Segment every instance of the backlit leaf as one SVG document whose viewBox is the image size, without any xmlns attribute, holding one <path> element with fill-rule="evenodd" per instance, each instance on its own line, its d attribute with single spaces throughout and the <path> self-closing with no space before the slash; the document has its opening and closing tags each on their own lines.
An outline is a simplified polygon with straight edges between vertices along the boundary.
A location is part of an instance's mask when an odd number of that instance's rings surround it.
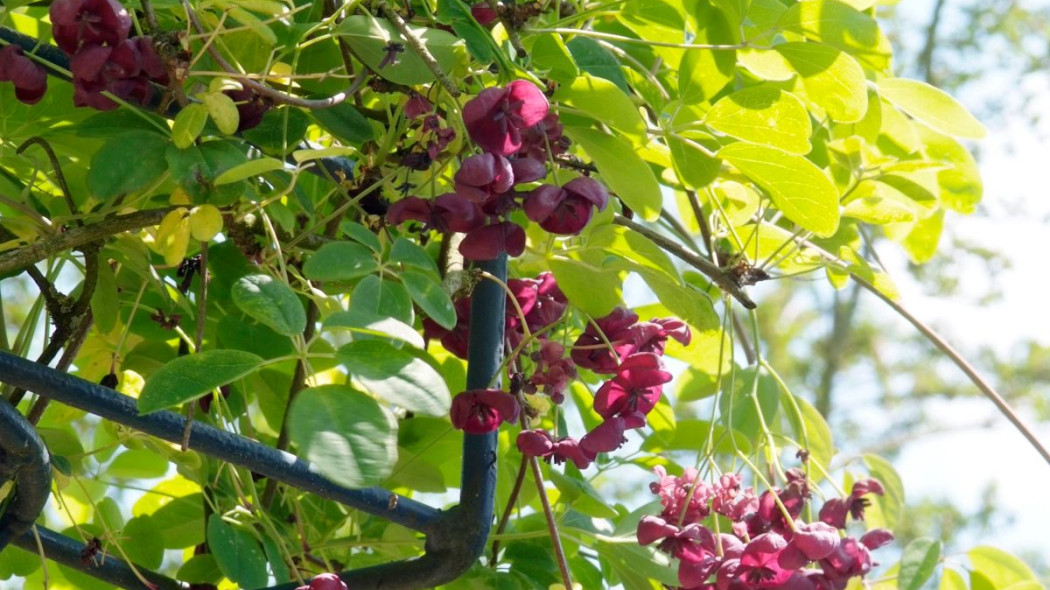
<svg viewBox="0 0 1050 590">
<path fill-rule="evenodd" d="M 295 292 L 285 283 L 269 275 L 258 274 L 242 277 L 231 287 L 231 296 L 234 302 L 244 313 L 283 335 L 292 336 L 302 333 L 306 325 L 306 315 L 302 304 Z"/>
<path fill-rule="evenodd" d="M 796 96 L 772 86 L 763 85 L 739 91 L 722 98 L 709 110 L 704 119 L 705 123 L 714 130 L 744 141 L 769 145 L 795 155 L 806 155 L 811 149 L 809 138 L 812 133 L 810 118 L 806 108 Z"/>
<path fill-rule="evenodd" d="M 239 379 L 257 370 L 263 359 L 256 355 L 242 351 L 217 349 L 178 357 L 163 366 L 148 378 L 138 400 L 139 414 L 145 414 L 196 399 L 218 387 Z"/>
<path fill-rule="evenodd" d="M 937 131 L 948 135 L 978 140 L 986 135 L 986 129 L 970 112 L 947 93 L 921 81 L 899 78 L 889 78 L 878 81 L 878 87 L 881 95 L 909 115 Z"/>
</svg>

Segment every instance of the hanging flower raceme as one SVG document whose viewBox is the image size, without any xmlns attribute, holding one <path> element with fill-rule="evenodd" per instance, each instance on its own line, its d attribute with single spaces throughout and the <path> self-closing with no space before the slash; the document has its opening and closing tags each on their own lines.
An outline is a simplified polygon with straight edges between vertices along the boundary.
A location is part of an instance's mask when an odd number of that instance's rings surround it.
<svg viewBox="0 0 1050 590">
<path fill-rule="evenodd" d="M 104 45 L 115 46 L 126 41 L 131 28 L 131 18 L 123 6 L 116 0 L 56 0 L 50 4 L 49 12 L 53 36 L 59 47 L 64 51 L 72 55 L 87 45 Z"/>
<path fill-rule="evenodd" d="M 455 193 L 448 193 L 432 199 L 424 199 L 412 196 L 403 199 L 392 204 L 387 211 L 387 222 L 395 226 L 410 220 L 422 222 L 426 228 L 432 228 L 443 233 L 456 232 L 468 232 L 480 226 L 483 222 L 483 214 L 476 203 Z"/>
<path fill-rule="evenodd" d="M 852 487 L 850 496 L 843 498 L 836 498 L 828 500 L 822 507 L 819 514 L 820 520 L 838 528 L 845 528 L 847 514 L 851 515 L 855 520 L 864 520 L 864 510 L 870 503 L 864 496 L 870 493 L 881 495 L 885 493 L 880 481 L 873 479 L 868 479 L 855 482 Z"/>
<path fill-rule="evenodd" d="M 560 464 L 568 460 L 572 461 L 578 469 L 587 468 L 595 458 L 594 454 L 587 453 L 576 439 L 569 437 L 561 437 L 555 440 L 550 433 L 544 430 L 526 430 L 519 433 L 516 443 L 519 450 L 525 456 L 539 457 L 555 464 Z"/>
<path fill-rule="evenodd" d="M 47 84 L 47 74 L 43 68 L 24 55 L 22 48 L 14 45 L 9 45 L 0 50 L 0 82 L 10 82 L 14 84 L 16 98 L 26 104 L 36 104 L 45 95 Z"/>
<path fill-rule="evenodd" d="M 796 520 L 809 497 L 806 476 L 798 469 L 788 470 L 786 489 L 764 493 L 759 501 L 751 488 L 743 488 L 740 474 L 723 474 L 715 484 L 698 483 L 696 471 L 688 470 L 680 477 L 669 476 L 661 466 L 655 470 L 659 479 L 649 487 L 659 497 L 664 509 L 660 516 L 644 516 L 639 522 L 637 536 L 639 543 L 646 545 L 659 542 L 658 548 L 678 559 L 679 590 L 756 590 L 770 588 L 797 590 L 844 590 L 851 578 L 865 575 L 873 567 L 870 551 L 889 543 L 894 537 L 888 530 L 876 529 L 865 533 L 859 540 L 842 536 L 841 529 L 821 521 L 809 523 Z M 731 520 L 733 534 L 714 534 L 704 522 L 712 511 Z M 774 499 L 779 498 L 793 520 L 788 526 L 778 527 L 768 507 L 772 504 L 782 520 L 785 515 Z M 882 489 L 877 480 L 861 482 L 861 490 Z"/>
<path fill-rule="evenodd" d="M 483 389 L 465 391 L 453 398 L 451 409 L 451 420 L 454 427 L 470 434 L 484 434 L 498 429 L 501 423 L 512 422 L 517 419 L 520 409 L 518 402 L 511 394 L 498 390 Z"/>
<path fill-rule="evenodd" d="M 675 318 L 661 319 L 654 319 L 648 322 L 639 322 L 637 314 L 624 308 L 616 308 L 608 315 L 590 324 L 576 341 L 571 356 L 578 366 L 600 373 L 615 373 L 621 360 L 635 353 L 651 353 L 662 355 L 668 338 L 672 338 L 687 346 L 691 340 L 691 332 L 685 323 Z"/>
<path fill-rule="evenodd" d="M 543 93 L 533 83 L 523 80 L 516 80 L 502 88 L 489 88 L 484 90 L 476 97 L 465 104 L 463 110 L 463 120 L 471 139 L 485 151 L 504 156 L 508 156 L 517 152 L 523 145 L 522 133 L 528 128 L 540 122 L 549 114 L 549 103 Z"/>
</svg>

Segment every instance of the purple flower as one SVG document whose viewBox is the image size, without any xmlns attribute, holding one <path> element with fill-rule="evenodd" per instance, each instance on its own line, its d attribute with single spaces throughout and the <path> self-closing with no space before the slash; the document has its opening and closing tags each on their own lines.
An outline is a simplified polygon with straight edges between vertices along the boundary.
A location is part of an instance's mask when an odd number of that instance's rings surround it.
<svg viewBox="0 0 1050 590">
<path fill-rule="evenodd" d="M 680 477 L 668 475 L 664 467 L 658 465 L 653 469 L 660 480 L 650 484 L 650 491 L 659 496 L 663 508 L 662 517 L 676 521 L 685 509 L 685 517 L 684 522 L 690 523 L 698 522 L 709 514 L 708 500 L 712 498 L 713 490 L 708 484 L 698 479 L 698 472 L 692 468 L 687 468 Z M 689 506 L 685 508 L 685 500 L 689 497 Z"/>
<path fill-rule="evenodd" d="M 606 420 L 614 415 L 636 412 L 647 415 L 655 406 L 662 393 L 662 385 L 672 380 L 672 375 L 664 370 L 658 356 L 651 353 L 639 353 L 626 358 L 618 369 L 618 374 L 599 388 L 594 400 L 594 410 Z"/>
<path fill-rule="evenodd" d="M 269 99 L 258 94 L 252 89 L 230 89 L 223 92 L 233 100 L 238 111 L 239 118 L 237 132 L 253 129 L 260 124 L 265 114 L 273 104 Z"/>
<path fill-rule="evenodd" d="M 482 0 L 482 1 L 475 3 L 471 8 L 472 17 L 482 26 L 487 26 L 495 22 L 498 18 L 497 12 L 493 10 L 487 1 Z"/>
<path fill-rule="evenodd" d="M 495 260 L 503 251 L 512 256 L 519 256 L 524 250 L 526 242 L 526 236 L 523 228 L 515 223 L 507 221 L 487 225 L 471 230 L 460 244 L 459 250 L 464 257 L 471 260 Z"/>
<path fill-rule="evenodd" d="M 490 198 L 507 192 L 513 187 L 515 180 L 511 163 L 503 156 L 490 153 L 485 153 L 472 156 L 464 160 L 454 177 L 457 194 L 478 204 L 486 203 Z"/>
<path fill-rule="evenodd" d="M 576 235 L 585 227 L 592 217 L 594 206 L 600 211 L 606 207 L 609 197 L 604 185 L 588 177 L 579 177 L 570 181 L 560 188 L 552 185 L 544 184 L 527 194 L 523 206 L 525 212 L 529 219 L 540 224 L 542 228 L 549 232 L 561 235 Z"/>
<path fill-rule="evenodd" d="M 511 422 L 518 418 L 519 406 L 517 401 L 511 394 L 498 390 L 471 390 L 460 393 L 453 399 L 451 409 L 451 420 L 454 427 L 470 434 L 482 434 L 494 431 L 504 422 Z"/>
<path fill-rule="evenodd" d="M 839 545 L 840 537 L 837 528 L 822 522 L 799 523 L 786 548 L 780 557 L 780 562 L 783 567 L 790 569 L 799 569 L 813 561 L 817 561 L 830 555 Z"/>
<path fill-rule="evenodd" d="M 578 441 L 570 437 L 562 437 L 556 440 L 546 430 L 526 430 L 519 433 L 516 443 L 520 452 L 527 456 L 540 457 L 555 464 L 560 464 L 568 460 L 572 461 L 580 470 L 589 466 L 594 460 L 594 456 L 585 452 L 580 446 Z"/>
<path fill-rule="evenodd" d="M 44 95 L 46 91 L 47 76 L 45 70 L 29 58 L 24 56 L 22 48 L 14 45 L 9 45 L 0 50 L 0 81 L 12 82 L 15 88 L 15 93 L 17 100 L 30 105 L 37 103 Z"/>
<path fill-rule="evenodd" d="M 80 50 L 82 46 L 90 44 L 104 44 L 115 46 L 126 40 L 131 27 L 131 18 L 122 5 L 116 0 L 54 0 L 49 9 L 53 35 L 57 44 L 67 53 L 72 55 Z"/>
<path fill-rule="evenodd" d="M 781 553 L 787 546 L 787 542 L 780 534 L 770 532 L 755 537 L 747 545 L 740 557 L 739 566 L 736 570 L 736 576 L 756 588 L 769 588 L 778 586 L 785 583 L 791 576 L 794 571 L 785 569 L 779 564 L 779 557 Z"/>
<path fill-rule="evenodd" d="M 646 423 L 645 415 L 638 412 L 628 412 L 623 414 L 619 414 L 608 418 L 581 439 L 580 444 L 584 451 L 593 455 L 602 452 L 611 452 L 620 447 L 625 441 L 624 433 L 629 429 L 642 428 Z"/>
<path fill-rule="evenodd" d="M 864 520 L 864 508 L 871 502 L 863 496 L 869 493 L 884 495 L 884 490 L 880 482 L 874 478 L 855 482 L 849 496 L 845 498 L 836 498 L 826 501 L 819 513 L 820 520 L 841 529 L 845 528 L 847 514 L 851 515 L 856 520 Z"/>
<path fill-rule="evenodd" d="M 605 317 L 597 319 L 593 324 L 589 324 L 575 343 L 571 356 L 578 366 L 600 373 L 614 373 L 618 366 L 620 357 L 625 357 L 633 347 L 626 339 L 628 335 L 627 329 L 638 321 L 638 316 L 632 311 L 618 307 Z M 606 340 L 613 344 L 613 351 L 609 350 Z"/>
<path fill-rule="evenodd" d="M 480 226 L 483 222 L 483 215 L 476 204 L 454 193 L 448 193 L 432 199 L 422 199 L 418 197 L 408 197 L 392 204 L 387 212 L 387 222 L 396 225 L 411 220 L 419 221 L 443 233 L 460 232 L 467 232 Z"/>
<path fill-rule="evenodd" d="M 405 108 L 405 116 L 409 119 L 414 119 L 422 117 L 434 111 L 434 105 L 427 99 L 419 94 L 413 93 L 411 97 L 407 102 Z"/>
<path fill-rule="evenodd" d="M 546 117 L 549 111 L 549 103 L 539 88 L 530 82 L 523 80 L 516 80 L 502 88 L 489 88 L 484 90 L 476 97 L 465 104 L 463 110 L 463 120 L 470 136 L 483 150 L 504 156 L 508 156 L 518 151 L 522 145 L 522 131 L 538 123 Z"/>
</svg>

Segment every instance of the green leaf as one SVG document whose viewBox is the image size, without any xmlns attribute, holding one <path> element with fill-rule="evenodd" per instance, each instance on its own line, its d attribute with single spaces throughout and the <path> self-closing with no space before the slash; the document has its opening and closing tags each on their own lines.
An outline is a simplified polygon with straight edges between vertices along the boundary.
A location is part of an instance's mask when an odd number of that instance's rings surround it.
<svg viewBox="0 0 1050 590">
<path fill-rule="evenodd" d="M 812 130 L 809 114 L 800 99 L 771 85 L 761 85 L 736 92 L 719 100 L 705 115 L 704 121 L 710 128 L 740 140 L 772 146 L 794 155 L 805 155 L 812 149 L 809 140 Z"/>
<path fill-rule="evenodd" d="M 649 166 L 638 154 L 635 148 L 622 139 L 593 129 L 574 127 L 566 127 L 564 131 L 573 141 L 579 144 L 593 160 L 602 178 L 611 190 L 617 194 L 633 211 L 646 221 L 652 221 L 658 218 L 662 207 L 662 194 L 658 181 Z"/>
<path fill-rule="evenodd" d="M 218 186 L 232 183 L 264 174 L 268 172 L 284 168 L 285 163 L 279 160 L 267 157 L 250 160 L 233 167 L 218 175 L 214 180 L 214 184 Z"/>
<path fill-rule="evenodd" d="M 611 272 L 603 268 L 602 261 L 604 256 L 599 249 L 580 252 L 575 252 L 568 257 L 558 257 L 549 259 L 548 263 L 559 287 L 571 303 L 585 313 L 596 318 L 608 315 L 614 308 L 622 303 L 622 285 L 626 272 Z"/>
<path fill-rule="evenodd" d="M 789 220 L 821 237 L 831 237 L 838 228 L 840 215 L 838 190 L 821 169 L 807 159 L 764 146 L 742 143 L 734 143 L 721 149 L 717 155 L 727 160 L 770 195 L 775 205 Z"/>
<path fill-rule="evenodd" d="M 120 300 L 113 271 L 109 264 L 99 264 L 95 289 L 91 298 L 91 307 L 93 318 L 100 334 L 106 334 L 113 330 L 117 323 Z"/>
<path fill-rule="evenodd" d="M 398 236 L 391 248 L 389 256 L 389 260 L 409 267 L 414 267 L 436 275 L 438 271 L 437 265 L 427 252 L 420 246 L 413 241 Z"/>
<path fill-rule="evenodd" d="M 804 35 L 814 41 L 822 42 L 847 52 L 876 71 L 887 71 L 891 65 L 892 47 L 873 17 L 837 0 L 803 0 L 790 6 L 779 19 L 779 25 L 782 29 Z"/>
<path fill-rule="evenodd" d="M 346 329 L 356 333 L 383 337 L 408 343 L 416 348 L 424 349 L 424 341 L 422 337 L 413 327 L 392 317 L 377 317 L 369 313 L 354 309 L 346 311 L 337 312 L 327 317 L 324 322 L 324 329 Z"/>
<path fill-rule="evenodd" d="M 1039 580 L 1029 566 L 1015 556 L 1005 551 L 989 546 L 980 546 L 966 552 L 975 573 L 979 573 L 991 583 L 996 590 L 1001 590 L 1020 583 Z"/>
<path fill-rule="evenodd" d="M 669 437 L 664 433 L 655 433 L 645 438 L 642 444 L 642 450 L 649 452 L 659 452 L 663 450 L 686 450 L 695 452 L 699 449 L 705 449 L 708 443 L 709 435 L 712 439 L 714 452 L 733 454 L 738 450 L 745 453 L 749 453 L 752 446 L 751 441 L 743 433 L 718 423 L 712 425 L 708 420 L 694 419 L 679 419 L 675 430 L 671 431 Z"/>
<path fill-rule="evenodd" d="M 570 106 L 587 114 L 599 121 L 632 136 L 644 139 L 646 127 L 637 107 L 627 94 L 608 80 L 585 73 L 574 79 L 570 84 L 561 86 L 552 99 L 556 102 Z"/>
<path fill-rule="evenodd" d="M 242 137 L 265 152 L 282 155 L 298 147 L 305 135 L 310 123 L 310 117 L 300 109 L 292 107 L 271 108 L 265 113 L 259 125 L 254 128 L 243 132 Z"/>
<path fill-rule="evenodd" d="M 736 50 L 715 50 L 695 48 L 686 50 L 678 68 L 678 97 L 683 104 L 699 104 L 703 102 L 712 102 L 714 97 L 733 79 L 736 62 Z M 724 11 L 705 2 L 697 2 L 692 4 L 694 18 L 699 29 L 693 42 L 700 44 L 733 44 L 739 41 L 736 35 L 737 26 L 731 26 Z M 738 24 L 740 18 L 734 18 Z"/>
<path fill-rule="evenodd" d="M 235 304 L 247 315 L 259 321 L 280 334 L 287 336 L 294 336 L 302 333 L 306 326 L 306 315 L 302 304 L 295 292 L 285 283 L 269 275 L 258 274 L 241 277 L 231 288 L 231 297 Z"/>
<path fill-rule="evenodd" d="M 916 207 L 905 196 L 891 186 L 870 180 L 864 180 L 856 185 L 842 211 L 843 216 L 855 218 L 870 224 L 881 224 L 907 222 L 916 220 Z"/>
<path fill-rule="evenodd" d="M 912 117 L 938 131 L 947 135 L 973 139 L 983 138 L 986 133 L 985 127 L 963 106 L 945 92 L 921 81 L 898 78 L 886 78 L 878 82 L 879 93 L 885 98 Z"/>
<path fill-rule="evenodd" d="M 344 385 L 326 385 L 303 390 L 297 395 L 289 411 L 288 422 L 289 438 L 303 458 L 311 463 L 316 470 L 336 483 L 352 488 L 360 488 L 381 483 L 391 472 L 397 460 L 397 424 L 393 416 L 373 398 Z"/>
<path fill-rule="evenodd" d="M 207 528 L 208 546 L 224 576 L 244 588 L 258 588 L 266 585 L 267 579 L 265 556 L 257 541 L 251 534 L 224 521 L 221 515 L 211 514 L 208 519 Z"/>
<path fill-rule="evenodd" d="M 437 0 L 437 15 L 441 22 L 451 25 L 456 35 L 465 41 L 469 53 L 479 62 L 486 63 L 498 61 L 501 69 L 509 72 L 513 67 L 496 43 L 491 33 L 473 18 L 470 6 L 461 0 Z"/>
<path fill-rule="evenodd" d="M 108 140 L 92 159 L 87 178 L 88 189 L 94 197 L 105 202 L 148 186 L 167 170 L 168 166 L 165 157 L 165 151 L 169 141 L 164 137 L 148 131 L 135 131 L 122 134 Z"/>
<path fill-rule="evenodd" d="M 670 565 L 669 558 L 649 547 L 645 547 L 635 543 L 613 543 L 598 540 L 596 550 L 622 580 L 626 589 L 631 590 L 643 588 L 652 590 L 654 581 L 665 587 L 679 587 L 677 570 Z"/>
<path fill-rule="evenodd" d="M 577 36 L 566 44 L 580 70 L 612 82 L 625 93 L 629 93 L 630 89 L 626 77 L 621 69 L 621 65 L 617 58 L 608 50 L 603 47 L 595 40 L 588 37 Z"/>
<path fill-rule="evenodd" d="M 412 299 L 427 315 L 438 324 L 447 329 L 453 329 L 457 322 L 457 316 L 452 300 L 439 281 L 430 275 L 416 270 L 406 270 L 398 275 Z"/>
<path fill-rule="evenodd" d="M 371 250 L 355 242 L 330 242 L 325 244 L 306 260 L 302 269 L 305 276 L 310 279 L 321 281 L 338 281 L 351 279 L 377 272 L 379 267 Z"/>
<path fill-rule="evenodd" d="M 580 479 L 572 478 L 553 469 L 549 471 L 549 477 L 561 494 L 560 502 L 585 515 L 596 518 L 614 518 L 619 515 L 616 510 L 609 506 L 606 502 L 590 484 Z"/>
<path fill-rule="evenodd" d="M 351 239 L 367 247 L 377 253 L 381 252 L 383 248 L 375 232 L 359 223 L 348 220 L 344 220 L 340 225 L 340 229 Z"/>
<path fill-rule="evenodd" d="M 201 98 L 208 111 L 208 114 L 215 123 L 217 128 L 223 133 L 229 135 L 236 133 L 239 125 L 239 112 L 235 103 L 231 97 L 221 92 L 209 92 L 201 95 Z"/>
<path fill-rule="evenodd" d="M 868 528 L 880 527 L 895 530 L 899 522 L 905 506 L 905 494 L 903 484 L 899 475 L 890 463 L 884 459 L 874 454 L 865 454 L 863 459 L 868 468 L 870 476 L 882 482 L 884 490 L 884 495 L 869 495 L 871 504 L 865 516 Z"/>
<path fill-rule="evenodd" d="M 380 76 L 398 84 L 413 85 L 430 83 L 435 80 L 434 75 L 418 54 L 409 48 L 407 43 L 395 26 L 386 19 L 378 19 L 368 14 L 347 16 L 335 29 L 335 33 L 344 39 L 358 57 Z M 409 25 L 409 30 L 425 45 L 441 68 L 447 73 L 458 62 L 457 51 L 464 44 L 457 37 L 443 30 L 417 27 Z M 388 54 L 386 47 L 392 43 L 400 44 L 406 49 L 399 53 L 397 63 L 380 66 Z"/>
<path fill-rule="evenodd" d="M 862 120 L 868 108 L 867 83 L 863 69 L 855 59 L 832 46 L 819 43 L 786 43 L 775 46 L 776 51 L 783 55 L 793 68 L 800 76 L 808 98 L 822 108 L 832 120 L 842 123 L 853 123 Z"/>
<path fill-rule="evenodd" d="M 349 343 L 338 350 L 337 357 L 340 363 L 345 366 L 349 374 L 368 391 L 379 398 L 418 414 L 438 417 L 446 415 L 450 408 L 451 396 L 443 378 L 429 363 L 411 354 L 382 341 L 374 340 L 364 340 Z"/>
<path fill-rule="evenodd" d="M 810 459 L 814 460 L 826 469 L 835 453 L 832 435 L 829 427 L 821 414 L 806 400 L 796 396 L 785 390 L 781 390 L 781 405 L 795 435 L 795 439 L 809 454 Z"/>
<path fill-rule="evenodd" d="M 164 553 L 163 538 L 152 522 L 152 516 L 142 515 L 133 518 L 125 523 L 120 534 L 122 548 L 129 558 L 136 564 L 155 570 L 161 566 Z"/>
<path fill-rule="evenodd" d="M 546 33 L 538 36 L 534 43 L 530 54 L 533 65 L 542 70 L 546 70 L 550 78 L 562 84 L 571 84 L 580 73 L 571 53 L 560 36 L 550 33 Z"/>
<path fill-rule="evenodd" d="M 179 357 L 167 363 L 147 379 L 138 400 L 139 414 L 145 414 L 196 399 L 218 387 L 241 378 L 257 370 L 263 359 L 256 355 L 242 351 L 217 349 Z"/>
<path fill-rule="evenodd" d="M 968 590 L 968 586 L 962 575 L 953 569 L 945 567 L 943 570 L 938 590 Z"/>
<path fill-rule="evenodd" d="M 172 140 L 176 147 L 184 149 L 192 145 L 202 132 L 209 116 L 207 107 L 199 103 L 191 103 L 178 112 L 172 126 Z"/>
<path fill-rule="evenodd" d="M 202 554 L 194 555 L 184 562 L 178 570 L 176 574 L 176 579 L 189 584 L 217 584 L 223 577 L 222 571 L 219 567 L 214 555 L 208 553 Z"/>
<path fill-rule="evenodd" d="M 898 590 L 919 590 L 932 575 L 938 563 L 941 550 L 941 542 L 928 538 L 919 538 L 910 542 L 904 549 L 900 564 L 898 578 Z"/>
<path fill-rule="evenodd" d="M 106 469 L 107 475 L 118 478 L 137 479 L 146 479 L 162 477 L 166 474 L 170 466 L 166 458 L 150 450 L 142 449 L 130 449 L 118 455 Z"/>
<path fill-rule="evenodd" d="M 345 102 L 329 108 L 319 109 L 313 109 L 309 112 L 319 124 L 337 138 L 358 146 L 374 138 L 374 131 L 368 120 L 351 104 Z"/>
<path fill-rule="evenodd" d="M 944 210 L 938 210 L 933 214 L 916 222 L 900 244 L 914 264 L 923 264 L 930 261 L 936 253 L 941 235 L 943 231 Z"/>
<path fill-rule="evenodd" d="M 405 287 L 401 283 L 389 280 L 381 279 L 375 275 L 370 275 L 361 280 L 355 287 L 350 296 L 349 308 L 366 312 L 374 317 L 392 317 L 407 324 L 412 324 L 414 316 L 411 298 Z"/>
<path fill-rule="evenodd" d="M 716 179 L 721 168 L 721 162 L 701 149 L 695 141 L 669 135 L 666 139 L 670 151 L 672 162 L 675 173 L 686 188 L 697 189 L 703 188 Z"/>
<path fill-rule="evenodd" d="M 936 132 L 923 125 L 917 129 L 924 144 L 924 151 L 928 159 L 945 163 L 950 166 L 937 172 L 937 179 L 940 190 L 940 202 L 946 207 L 963 214 L 972 214 L 983 195 L 983 186 L 977 164 L 972 154 L 956 140 Z"/>
</svg>

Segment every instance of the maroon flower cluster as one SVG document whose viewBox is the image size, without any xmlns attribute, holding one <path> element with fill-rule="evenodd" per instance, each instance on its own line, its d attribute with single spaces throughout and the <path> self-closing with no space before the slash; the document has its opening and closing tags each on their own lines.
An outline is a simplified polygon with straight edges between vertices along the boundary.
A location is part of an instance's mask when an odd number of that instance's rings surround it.
<svg viewBox="0 0 1050 590">
<path fill-rule="evenodd" d="M 78 106 L 88 106 L 100 110 L 111 110 L 119 105 L 101 93 L 109 92 L 129 102 L 141 105 L 149 104 L 154 92 L 153 83 L 167 86 L 169 82 L 167 69 L 153 47 L 152 38 L 148 36 L 128 37 L 132 20 L 124 8 L 117 0 L 55 0 L 49 7 L 55 41 L 70 56 L 74 87 L 74 103 Z"/>
<path fill-rule="evenodd" d="M 869 552 L 892 541 L 892 533 L 882 529 L 870 530 L 857 540 L 839 533 L 845 526 L 844 511 L 841 524 L 837 519 L 843 504 L 856 519 L 863 519 L 863 507 L 867 504 L 860 498 L 867 493 L 882 493 L 882 486 L 874 479 L 856 483 L 849 499 L 828 501 L 830 518 L 821 510 L 821 522 L 805 523 L 797 519 L 810 495 L 805 475 L 797 469 L 787 471 L 788 483 L 784 489 L 756 496 L 752 488 L 743 488 L 740 474 L 725 474 L 713 486 L 698 480 L 696 471 L 688 468 L 681 477 L 669 476 L 662 467 L 655 467 L 659 480 L 649 487 L 659 497 L 664 509 L 660 516 L 644 516 L 638 524 L 637 537 L 642 546 L 659 542 L 658 548 L 680 560 L 678 572 L 680 590 L 745 590 L 768 589 L 799 590 L 843 590 L 851 578 L 866 575 L 874 565 Z M 713 512 L 732 521 L 732 532 L 714 533 L 701 522 Z"/>
<path fill-rule="evenodd" d="M 514 298 L 512 303 L 508 295 L 505 319 L 505 335 L 508 349 L 513 350 L 523 341 L 526 326 L 531 334 L 561 320 L 568 303 L 551 273 L 544 273 L 534 279 L 510 279 L 506 283 Z M 520 409 L 514 395 L 497 390 L 474 390 L 461 393 L 453 399 L 451 418 L 454 426 L 469 433 L 478 434 L 495 430 L 501 423 L 516 420 Z M 452 330 L 446 330 L 428 318 L 423 321 L 426 337 L 440 339 L 447 351 L 466 359 L 470 320 L 470 297 L 456 300 L 457 324 Z M 540 356 L 546 349 L 547 363 L 543 368 L 537 368 L 536 383 L 542 385 L 553 398 L 563 399 L 563 392 L 568 380 L 576 376 L 569 359 L 562 359 L 564 348 L 554 359 L 555 344 L 541 335 Z M 560 361 L 569 362 L 566 368 Z M 523 318 L 517 313 L 520 307 Z M 532 385 L 532 391 L 536 391 L 536 385 Z"/>
<path fill-rule="evenodd" d="M 598 389 L 594 401 L 594 409 L 604 421 L 578 440 L 568 437 L 555 438 L 550 433 L 540 430 L 522 431 L 517 440 L 518 449 L 525 455 L 541 457 L 558 463 L 571 459 L 580 468 L 586 467 L 602 452 L 611 452 L 623 444 L 626 430 L 644 427 L 651 412 L 662 394 L 662 386 L 671 381 L 672 375 L 664 369 L 661 358 L 668 337 L 672 337 L 687 345 L 691 337 L 688 327 L 678 320 L 654 320 L 650 322 L 639 322 L 637 314 L 618 307 L 610 315 L 598 320 L 578 338 L 570 357 L 564 358 L 564 348 L 555 343 L 544 343 L 534 358 L 536 370 L 529 382 L 534 387 L 542 384 L 555 403 L 560 403 L 569 380 L 575 377 L 577 366 L 614 375 Z"/>
<path fill-rule="evenodd" d="M 0 82 L 13 82 L 16 98 L 21 102 L 32 105 L 38 102 L 46 92 L 46 71 L 40 66 L 24 55 L 21 47 L 9 45 L 0 50 Z"/>
<path fill-rule="evenodd" d="M 517 80 L 502 88 L 487 88 L 463 107 L 463 119 L 469 135 L 485 152 L 466 159 L 454 177 L 455 191 L 430 200 L 412 196 L 392 204 L 387 215 L 388 222 L 395 225 L 411 220 L 422 222 L 427 230 L 466 233 L 459 250 L 469 260 L 491 260 L 503 253 L 518 256 L 524 251 L 526 239 L 524 228 L 508 219 L 510 212 L 523 208 L 526 216 L 549 232 L 561 235 L 577 235 L 589 222 L 595 209 L 604 210 L 610 197 L 602 184 L 588 177 L 575 178 L 561 187 L 545 184 L 527 192 L 516 191 L 514 186 L 539 181 L 547 175 L 546 161 L 550 155 L 564 152 L 567 146 L 558 117 L 549 112 L 549 103 L 541 91 L 529 81 Z M 439 125 L 434 142 L 427 149 L 441 150 L 449 139 L 443 139 Z M 406 108 L 411 107 L 413 112 L 425 112 L 426 105 L 412 103 L 414 97 Z"/>
</svg>

